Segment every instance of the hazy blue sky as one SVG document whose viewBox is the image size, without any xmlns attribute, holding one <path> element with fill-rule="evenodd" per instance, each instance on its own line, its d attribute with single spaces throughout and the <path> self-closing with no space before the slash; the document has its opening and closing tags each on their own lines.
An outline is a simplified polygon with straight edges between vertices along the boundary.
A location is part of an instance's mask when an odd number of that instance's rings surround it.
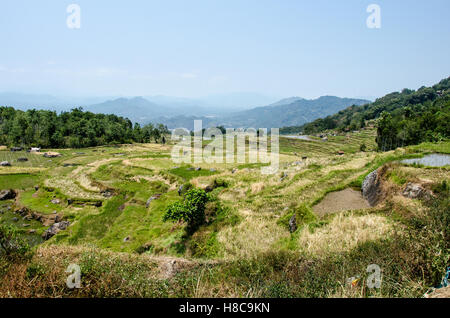
<svg viewBox="0 0 450 318">
<path fill-rule="evenodd" d="M 256 92 L 274 96 L 299 96 L 309 98 L 327 94 L 350 97 L 361 96 L 377 96 L 406 87 L 416 89 L 423 85 L 430 85 L 450 75 L 450 0 L 390 0 L 381 1 L 347 0 L 343 1 L 329 0 L 310 1 L 292 0 L 236 0 L 208 1 L 186 0 L 132 1 L 74 0 L 4 1 L 0 3 L 0 90 L 33 93 L 93 95 L 163 95 L 191 97 L 230 92 Z M 81 6 L 81 30 L 71 30 L 66 25 L 66 8 L 72 2 Z M 382 29 L 367 29 L 367 6 L 372 3 L 381 5 Z"/>
</svg>

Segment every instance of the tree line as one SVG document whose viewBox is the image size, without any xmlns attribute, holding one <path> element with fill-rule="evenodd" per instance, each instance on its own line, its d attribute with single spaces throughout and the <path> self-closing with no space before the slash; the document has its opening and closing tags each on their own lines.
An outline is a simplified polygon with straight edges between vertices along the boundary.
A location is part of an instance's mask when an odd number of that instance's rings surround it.
<svg viewBox="0 0 450 318">
<path fill-rule="evenodd" d="M 439 141 L 450 137 L 450 77 L 431 87 L 422 87 L 417 90 L 404 89 L 400 92 L 395 92 L 378 99 L 372 103 L 360 106 L 353 105 L 333 115 L 313 121 L 302 126 L 281 128 L 280 133 L 284 134 L 301 132 L 305 134 L 311 134 L 328 130 L 345 131 L 362 129 L 368 121 L 376 120 L 377 132 L 377 143 L 380 150 L 389 150 L 426 141 Z"/>
<path fill-rule="evenodd" d="M 129 119 L 110 114 L 97 114 L 85 111 L 81 108 L 75 108 L 70 111 L 58 113 L 54 111 L 32 109 L 25 111 L 17 110 L 12 107 L 1 106 L 0 111 L 0 144 L 10 146 L 53 148 L 78 148 L 114 144 L 138 142 L 165 142 L 165 135 L 169 133 L 167 127 L 161 124 L 157 125 L 149 124 L 142 127 L 137 123 L 133 124 Z"/>
</svg>

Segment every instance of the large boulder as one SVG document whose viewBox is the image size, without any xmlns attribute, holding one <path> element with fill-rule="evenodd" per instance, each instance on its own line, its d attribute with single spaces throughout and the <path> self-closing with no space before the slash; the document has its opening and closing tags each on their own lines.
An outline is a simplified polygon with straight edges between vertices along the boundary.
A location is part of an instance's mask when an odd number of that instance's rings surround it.
<svg viewBox="0 0 450 318">
<path fill-rule="evenodd" d="M 362 187 L 362 193 L 364 198 L 368 201 L 371 206 L 375 206 L 379 201 L 380 197 L 380 184 L 381 184 L 379 175 L 378 170 L 376 170 L 367 175 L 363 182 Z"/>
<path fill-rule="evenodd" d="M 5 200 L 14 199 L 16 196 L 16 194 L 14 190 L 10 189 L 6 190 L 1 190 L 0 193 L 0 200 Z"/>
<path fill-rule="evenodd" d="M 48 240 L 49 239 L 61 231 L 67 229 L 67 228 L 70 224 L 70 222 L 66 221 L 62 221 L 58 223 L 55 223 L 48 228 L 42 235 L 42 237 L 44 240 Z"/>
</svg>

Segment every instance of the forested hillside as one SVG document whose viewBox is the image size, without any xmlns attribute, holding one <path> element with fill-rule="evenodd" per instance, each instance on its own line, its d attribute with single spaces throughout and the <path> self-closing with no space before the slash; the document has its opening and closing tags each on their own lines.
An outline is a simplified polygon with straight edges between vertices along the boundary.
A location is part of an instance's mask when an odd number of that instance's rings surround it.
<svg viewBox="0 0 450 318">
<path fill-rule="evenodd" d="M 401 92 L 395 92 L 378 99 L 373 103 L 360 106 L 352 106 L 335 114 L 298 127 L 287 127 L 282 129 L 282 133 L 302 132 L 306 134 L 311 134 L 329 129 L 344 130 L 356 130 L 364 127 L 368 120 L 377 119 L 377 142 L 380 150 L 389 150 L 401 146 L 415 144 L 425 141 L 439 141 L 450 137 L 450 77 L 431 87 L 422 87 L 416 91 L 405 89 Z"/>
<path fill-rule="evenodd" d="M 161 125 L 155 126 L 150 124 L 141 128 L 139 124 L 133 125 L 129 119 L 110 114 L 95 114 L 91 112 L 85 112 L 80 108 L 58 114 L 54 111 L 36 110 L 21 111 L 10 107 L 0 107 L 0 144 L 11 146 L 34 146 L 48 148 L 62 148 L 66 147 L 75 148 L 96 146 L 108 144 L 136 142 L 147 142 L 151 140 L 159 141 L 164 133 L 168 132 L 166 127 Z"/>
</svg>

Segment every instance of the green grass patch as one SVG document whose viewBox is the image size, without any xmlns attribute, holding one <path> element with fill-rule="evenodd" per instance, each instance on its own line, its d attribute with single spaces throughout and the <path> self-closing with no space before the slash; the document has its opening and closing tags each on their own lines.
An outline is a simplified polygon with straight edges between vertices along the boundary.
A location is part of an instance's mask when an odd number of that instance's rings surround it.
<svg viewBox="0 0 450 318">
<path fill-rule="evenodd" d="M 3 175 L 0 175 L 0 189 L 17 189 L 24 190 L 33 187 L 39 183 L 39 177 L 38 175 L 28 174 L 7 174 Z"/>
</svg>

